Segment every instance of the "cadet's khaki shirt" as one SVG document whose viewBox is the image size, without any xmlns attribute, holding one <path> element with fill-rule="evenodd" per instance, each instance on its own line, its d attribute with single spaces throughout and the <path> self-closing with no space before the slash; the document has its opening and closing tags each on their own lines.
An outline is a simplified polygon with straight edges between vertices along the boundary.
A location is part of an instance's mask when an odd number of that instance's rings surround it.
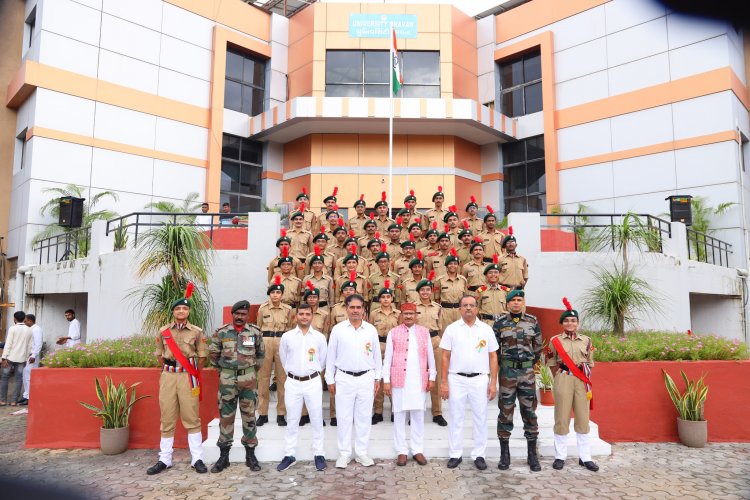
<svg viewBox="0 0 750 500">
<path fill-rule="evenodd" d="M 436 277 L 445 274 L 445 258 L 449 255 L 449 251 L 443 252 L 440 251 L 436 252 L 428 252 L 424 255 L 425 265 L 426 274 L 429 275 L 429 271 L 434 270 Z"/>
<path fill-rule="evenodd" d="M 417 318 L 416 323 L 426 328 L 431 332 L 440 332 L 440 320 L 441 306 L 435 302 L 431 302 L 427 305 L 417 301 Z"/>
<path fill-rule="evenodd" d="M 368 291 L 366 278 L 363 275 L 358 273 L 355 280 L 354 280 L 357 286 L 356 289 L 356 293 L 362 295 L 367 301 Z M 349 277 L 341 275 L 335 282 L 334 297 L 335 302 L 340 302 L 342 297 L 341 292 L 341 288 L 344 282 L 349 281 Z"/>
<path fill-rule="evenodd" d="M 389 239 L 386 245 L 386 251 L 390 256 L 391 259 L 398 259 L 403 254 L 401 249 L 400 242 L 396 243 L 393 242 Z"/>
<path fill-rule="evenodd" d="M 478 264 L 473 260 L 464 265 L 461 272 L 462 275 L 467 278 L 467 288 L 472 287 L 486 285 L 486 278 L 483 273 L 484 269 L 488 264 L 482 263 Z"/>
<path fill-rule="evenodd" d="M 174 360 L 175 358 L 166 341 L 160 333 L 166 329 L 169 329 L 176 344 L 187 359 L 195 357 L 204 358 L 208 357 L 208 349 L 201 328 L 186 322 L 184 327 L 179 330 L 174 322 L 172 324 L 163 326 L 159 329 L 159 333 L 156 338 L 156 354 L 168 360 Z"/>
<path fill-rule="evenodd" d="M 300 297 L 300 288 L 302 284 L 302 281 L 294 275 L 291 274 L 288 276 L 281 275 L 281 284 L 284 285 L 284 289 L 282 297 L 282 302 L 291 306 L 294 307 L 299 303 Z"/>
<path fill-rule="evenodd" d="M 427 219 L 427 222 L 422 224 L 422 228 L 427 228 L 431 227 L 433 221 L 438 221 L 438 227 L 443 227 L 444 222 L 445 224 L 444 218 L 448 211 L 443 209 L 439 210 L 434 208 L 427 211 L 425 215 L 425 219 Z"/>
<path fill-rule="evenodd" d="M 343 262 L 343 258 L 336 260 L 334 275 L 333 274 L 334 281 L 343 276 L 348 276 L 349 272 L 346 270 L 346 266 Z M 364 258 L 358 255 L 356 272 L 365 276 L 369 276 L 369 262 Z"/>
<path fill-rule="evenodd" d="M 567 334 L 563 333 L 556 336 L 560 338 L 562 346 L 576 365 L 587 363 L 589 367 L 594 367 L 593 346 L 591 340 L 588 336 L 577 334 L 575 340 L 571 339 Z M 562 361 L 555 348 L 551 340 L 548 347 L 551 349 L 551 354 L 547 356 L 547 364 L 551 366 L 559 365 Z"/>
<path fill-rule="evenodd" d="M 332 271 L 335 260 L 334 256 L 328 253 L 322 252 L 321 255 L 324 264 L 323 269 L 323 274 L 331 276 L 333 271 Z M 315 257 L 315 253 L 311 252 L 305 257 L 304 274 L 308 275 L 312 274 L 311 261 L 312 258 Z"/>
<path fill-rule="evenodd" d="M 328 330 L 327 321 L 329 316 L 329 312 L 326 309 L 319 308 L 313 313 L 313 317 L 311 325 L 313 329 L 322 333 L 326 336 L 328 335 L 327 328 Z"/>
<path fill-rule="evenodd" d="M 319 231 L 319 222 L 318 218 L 311 210 L 305 209 L 303 213 L 303 218 L 304 220 L 303 225 L 303 229 L 304 229 L 312 234 L 317 234 Z"/>
<path fill-rule="evenodd" d="M 392 272 L 389 272 L 384 276 L 378 267 L 377 270 L 368 277 L 369 287 L 370 285 L 368 298 L 371 302 L 371 311 L 380 307 L 377 302 L 373 302 L 377 297 L 384 285 L 386 279 L 390 280 L 390 286 L 394 293 L 393 301 L 394 307 L 399 303 L 400 295 L 398 286 L 400 283 L 400 277 L 396 274 Z"/>
<path fill-rule="evenodd" d="M 399 276 L 402 279 L 410 275 L 409 262 L 416 257 L 407 258 L 403 255 L 395 260 L 392 260 L 393 264 L 393 272 Z"/>
<path fill-rule="evenodd" d="M 458 304 L 465 293 L 467 289 L 467 281 L 464 276 L 458 275 L 454 278 L 450 278 L 446 273 L 438 278 L 434 283 L 435 291 L 433 294 L 437 303 L 443 303 Z"/>
<path fill-rule="evenodd" d="M 369 316 L 371 325 L 372 323 L 378 332 L 378 336 L 381 337 L 381 342 L 385 342 L 387 336 L 389 331 L 398 325 L 398 323 L 400 312 L 392 306 L 391 311 L 387 314 L 380 308 L 374 311 L 371 311 Z"/>
<path fill-rule="evenodd" d="M 377 230 L 381 235 L 384 239 L 388 234 L 388 228 L 390 225 L 395 223 L 395 220 L 388 217 L 381 219 L 377 216 L 374 220 L 377 226 Z"/>
<path fill-rule="evenodd" d="M 301 230 L 291 229 L 287 231 L 287 237 L 291 239 L 290 251 L 289 254 L 299 260 L 303 260 L 313 247 L 312 240 L 312 233 L 303 229 Z"/>
<path fill-rule="evenodd" d="M 347 248 L 339 245 L 337 241 L 333 245 L 327 246 L 326 253 L 333 255 L 336 261 L 346 256 L 349 252 Z"/>
<path fill-rule="evenodd" d="M 310 274 L 302 279 L 303 293 L 307 288 L 306 283 L 308 281 L 312 282 L 313 286 L 319 290 L 319 304 L 324 303 L 328 304 L 324 306 L 319 306 L 322 308 L 328 308 L 332 307 L 334 301 L 333 284 L 333 277 L 324 274 L 320 278 L 316 278 L 314 274 Z"/>
<path fill-rule="evenodd" d="M 292 309 L 289 305 L 282 303 L 275 307 L 270 300 L 262 304 L 259 308 L 257 315 L 256 326 L 263 332 L 269 331 L 274 332 L 284 332 L 290 329 L 292 322 Z"/>
<path fill-rule="evenodd" d="M 501 246 L 502 241 L 505 236 L 501 231 L 495 229 L 493 234 L 486 230 L 479 233 L 479 236 L 482 240 L 485 251 L 485 258 L 491 258 L 495 254 L 501 256 L 504 252 Z"/>
<path fill-rule="evenodd" d="M 489 315 L 493 316 L 492 322 L 495 317 L 507 312 L 506 305 L 506 298 L 507 292 L 503 290 L 499 284 L 495 285 L 491 285 L 487 284 L 479 296 L 479 315 Z M 480 319 L 485 320 L 490 320 L 490 318 L 480 316 Z"/>
<path fill-rule="evenodd" d="M 424 278 L 420 278 L 416 281 L 410 273 L 408 278 L 402 280 L 400 285 L 401 287 L 401 303 L 418 303 L 420 300 L 418 292 L 417 293 L 416 288 L 417 284 Z"/>
<path fill-rule="evenodd" d="M 356 216 L 349 219 L 346 225 L 348 230 L 354 230 L 355 237 L 359 237 L 365 235 L 364 226 L 365 223 L 370 220 L 369 217 L 365 216 L 360 217 Z"/>
<path fill-rule="evenodd" d="M 345 306 L 343 302 L 339 302 L 334 305 L 329 315 L 329 323 L 327 335 L 329 335 L 332 329 L 335 325 L 348 319 Z"/>
<path fill-rule="evenodd" d="M 268 273 L 268 281 L 272 283 L 274 275 L 281 275 L 281 271 L 278 265 L 278 261 L 281 256 L 275 256 L 269 263 L 267 267 Z"/>
<path fill-rule="evenodd" d="M 469 251 L 469 247 L 461 243 L 457 247 L 457 254 L 461 268 L 467 263 L 473 259 L 472 255 Z"/>
<path fill-rule="evenodd" d="M 516 253 L 512 254 L 507 254 L 507 253 L 500 258 L 499 263 L 501 267 L 500 278 L 500 282 L 503 284 L 514 287 L 519 286 L 524 286 L 528 280 L 528 265 L 526 259 Z"/>
<path fill-rule="evenodd" d="M 483 220 L 476 217 L 470 218 L 472 217 L 468 217 L 461 220 L 461 225 L 463 228 L 463 221 L 467 221 L 469 224 L 469 228 L 472 232 L 472 235 L 475 236 L 484 231 L 484 225 Z"/>
</svg>

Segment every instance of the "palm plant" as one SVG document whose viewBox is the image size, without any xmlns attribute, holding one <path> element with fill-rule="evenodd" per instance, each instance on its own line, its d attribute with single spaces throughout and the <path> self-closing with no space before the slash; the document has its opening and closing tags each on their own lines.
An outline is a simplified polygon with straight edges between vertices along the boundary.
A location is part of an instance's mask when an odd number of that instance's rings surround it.
<svg viewBox="0 0 750 500">
<path fill-rule="evenodd" d="M 651 226 L 635 213 L 629 212 L 624 215 L 619 223 L 614 223 L 598 233 L 591 243 L 592 249 L 597 250 L 612 248 L 621 258 L 623 273 L 627 274 L 629 270 L 629 252 L 634 249 L 640 253 L 645 248 L 650 251 L 659 251 L 661 246 L 658 230 Z"/>
<path fill-rule="evenodd" d="M 694 238 L 690 238 L 698 261 L 705 261 L 706 253 L 706 239 L 704 235 L 715 232 L 710 226 L 713 217 L 721 216 L 736 203 L 732 202 L 727 202 L 721 203 L 715 207 L 708 206 L 706 197 L 700 196 L 696 196 L 691 199 L 692 222 L 691 229 L 699 234 L 695 234 Z"/>
<path fill-rule="evenodd" d="M 148 209 L 152 209 L 157 212 L 166 213 L 186 213 L 195 212 L 195 215 L 190 215 L 178 216 L 174 222 L 181 224 L 194 224 L 201 205 L 198 201 L 199 193 L 195 192 L 191 192 L 186 197 L 180 206 L 170 201 L 162 200 L 146 204 L 144 208 Z"/>
<path fill-rule="evenodd" d="M 136 275 L 141 280 L 153 275 L 163 275 L 158 282 L 143 285 L 131 292 L 131 297 L 144 313 L 144 333 L 155 333 L 162 326 L 170 322 L 172 317 L 170 307 L 173 302 L 182 297 L 188 282 L 192 281 L 195 285 L 189 319 L 190 322 L 204 329 L 211 323 L 212 300 L 207 288 L 210 266 L 213 260 L 213 251 L 210 239 L 194 226 L 176 224 L 164 224 L 147 232 L 138 242 L 136 249 L 138 264 Z"/>
</svg>

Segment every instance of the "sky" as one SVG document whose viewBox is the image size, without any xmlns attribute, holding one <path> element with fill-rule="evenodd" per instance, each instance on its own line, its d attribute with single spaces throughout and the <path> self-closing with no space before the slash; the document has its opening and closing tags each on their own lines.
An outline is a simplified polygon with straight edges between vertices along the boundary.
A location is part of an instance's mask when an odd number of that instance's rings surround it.
<svg viewBox="0 0 750 500">
<path fill-rule="evenodd" d="M 407 3 L 416 4 L 420 3 L 431 4 L 444 3 L 453 5 L 468 15 L 474 16 L 496 6 L 504 3 L 509 0 L 370 0 L 358 0 L 364 3 Z M 350 3 L 354 0 L 321 0 L 327 3 Z"/>
</svg>

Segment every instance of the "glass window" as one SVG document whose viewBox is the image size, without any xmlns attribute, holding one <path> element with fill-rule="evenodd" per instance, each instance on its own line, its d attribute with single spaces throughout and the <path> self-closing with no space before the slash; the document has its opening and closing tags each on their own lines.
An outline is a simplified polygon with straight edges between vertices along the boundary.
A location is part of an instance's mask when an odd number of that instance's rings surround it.
<svg viewBox="0 0 750 500">
<path fill-rule="evenodd" d="M 505 203 L 505 213 L 516 212 L 544 212 L 546 208 L 546 185 L 544 153 L 544 136 L 537 136 L 521 141 L 504 144 L 502 148 L 504 168 L 503 192 Z"/>
<path fill-rule="evenodd" d="M 263 108 L 265 81 L 265 62 L 242 53 L 227 49 L 225 91 L 225 108 L 231 109 L 254 116 L 263 112 Z"/>
<path fill-rule="evenodd" d="M 223 138 L 222 159 L 222 169 L 220 187 L 221 201 L 230 203 L 232 212 L 259 211 L 261 207 L 262 191 L 262 143 L 245 138 L 224 134 Z"/>
<path fill-rule="evenodd" d="M 337 83 L 351 83 L 362 82 L 363 62 L 363 53 L 360 51 L 328 51 L 326 57 L 326 83 L 336 84 Z"/>
<path fill-rule="evenodd" d="M 503 61 L 500 65 L 501 92 L 500 100 L 502 107 L 502 113 L 510 117 L 514 117 L 537 112 L 543 110 L 543 104 L 541 82 L 541 61 L 539 50 L 522 55 L 513 60 Z"/>
<path fill-rule="evenodd" d="M 439 85 L 440 77 L 439 52 L 430 52 L 408 51 L 403 53 L 403 76 L 405 84 L 418 84 Z"/>
<path fill-rule="evenodd" d="M 382 83 L 389 84 L 389 65 L 390 53 L 385 51 L 369 51 L 364 53 L 364 83 Z"/>
</svg>

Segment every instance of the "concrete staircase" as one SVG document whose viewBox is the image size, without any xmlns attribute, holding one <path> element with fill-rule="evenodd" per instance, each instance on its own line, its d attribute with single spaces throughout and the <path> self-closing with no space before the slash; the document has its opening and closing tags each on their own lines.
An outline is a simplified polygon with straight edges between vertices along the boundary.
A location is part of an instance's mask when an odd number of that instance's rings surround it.
<svg viewBox="0 0 750 500">
<path fill-rule="evenodd" d="M 283 459 L 285 428 L 276 424 L 275 402 L 276 393 L 271 393 L 271 403 L 269 407 L 269 423 L 258 428 L 259 445 L 256 450 L 257 459 L 262 462 L 277 462 Z M 375 459 L 395 459 L 392 424 L 390 420 L 390 406 L 387 397 L 385 403 L 384 421 L 372 427 L 369 444 L 369 456 Z M 424 452 L 427 458 L 448 458 L 448 436 L 447 427 L 441 427 L 432 422 L 429 397 L 427 397 L 427 409 L 425 413 Z M 551 460 L 554 456 L 553 438 L 554 408 L 538 405 L 537 410 L 539 429 L 539 448 L 542 458 Z M 496 430 L 498 410 L 497 399 L 489 402 L 487 415 L 488 443 L 485 459 L 495 462 L 499 457 L 500 448 Z M 526 457 L 527 447 L 523 432 L 523 426 L 518 407 L 516 407 L 513 430 L 510 442 L 511 456 L 517 459 Z M 219 457 L 219 450 L 216 444 L 219 435 L 218 418 L 208 424 L 208 434 L 204 444 L 205 462 L 210 465 Z M 312 429 L 310 424 L 300 427 L 296 456 L 297 460 L 312 460 L 311 444 L 312 440 Z M 230 454 L 230 462 L 244 462 L 244 450 L 240 440 L 242 436 L 241 421 L 238 408 L 234 431 L 234 441 Z M 599 438 L 597 425 L 591 422 L 591 452 L 594 457 L 611 456 L 611 446 Z M 336 428 L 326 425 L 324 429 L 326 458 L 334 459 L 339 456 L 336 439 Z M 468 405 L 464 423 L 464 457 L 469 457 L 472 446 L 472 417 Z M 571 458 L 578 455 L 572 420 L 568 437 L 568 453 Z M 323 419 L 328 425 L 328 392 L 323 392 Z M 448 421 L 449 415 L 447 402 L 443 402 L 443 415 Z M 409 426 L 407 425 L 407 440 L 409 435 Z"/>
</svg>

